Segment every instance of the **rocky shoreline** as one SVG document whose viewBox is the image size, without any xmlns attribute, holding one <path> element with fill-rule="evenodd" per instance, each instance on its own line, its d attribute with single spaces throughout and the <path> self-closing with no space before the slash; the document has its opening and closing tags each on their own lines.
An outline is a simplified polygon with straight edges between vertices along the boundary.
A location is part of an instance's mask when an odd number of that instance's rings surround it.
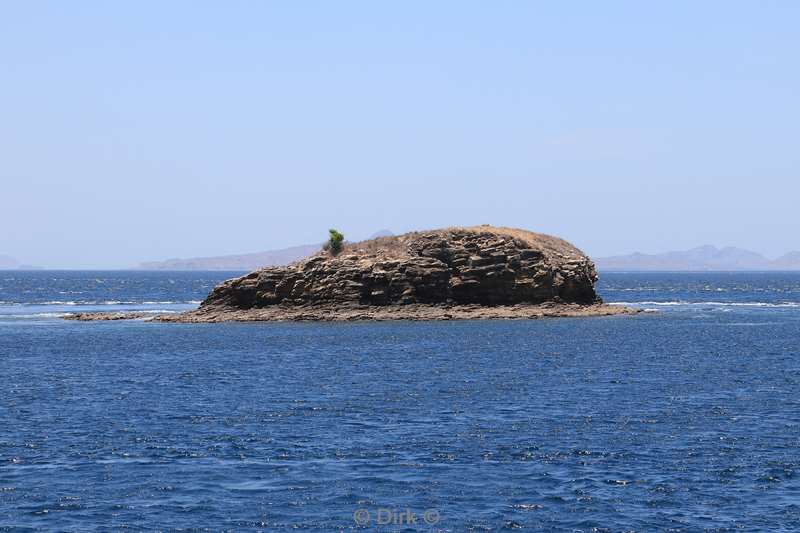
<svg viewBox="0 0 800 533">
<path fill-rule="evenodd" d="M 135 311 L 127 311 L 101 312 L 86 312 L 70 313 L 62 317 L 66 320 L 83 321 L 106 321 L 129 320 L 151 320 L 159 318 L 162 316 L 151 313 Z"/>
<path fill-rule="evenodd" d="M 251 310 L 224 310 L 205 312 L 200 309 L 184 313 L 155 315 L 141 312 L 120 312 L 110 313 L 96 312 L 76 313 L 65 318 L 69 320 L 89 321 L 139 320 L 175 323 L 189 323 L 313 321 L 324 322 L 349 321 L 434 321 L 457 320 L 512 320 L 563 317 L 593 317 L 638 314 L 641 309 L 605 304 L 584 305 L 563 303 L 521 304 L 506 306 L 456 305 L 440 305 L 414 304 L 398 306 L 276 306 L 268 308 Z"/>
</svg>

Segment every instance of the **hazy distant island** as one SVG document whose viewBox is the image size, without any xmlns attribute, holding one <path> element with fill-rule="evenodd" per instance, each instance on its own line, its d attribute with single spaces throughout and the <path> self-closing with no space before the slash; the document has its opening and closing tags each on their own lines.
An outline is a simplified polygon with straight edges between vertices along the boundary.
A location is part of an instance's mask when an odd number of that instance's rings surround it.
<svg viewBox="0 0 800 533">
<path fill-rule="evenodd" d="M 0 270 L 40 270 L 41 267 L 21 263 L 15 259 L 11 257 L 4 255 L 0 255 Z"/>
<path fill-rule="evenodd" d="M 636 253 L 628 255 L 596 258 L 597 269 L 604 271 L 765 271 L 791 271 L 800 270 L 800 252 L 796 251 L 788 253 L 774 260 L 770 260 L 758 253 L 735 247 L 718 248 L 710 245 L 705 245 L 685 251 L 675 251 L 657 254 L 648 254 Z"/>
<path fill-rule="evenodd" d="M 594 316 L 633 313 L 631 309 L 603 304 L 594 289 L 597 276 L 593 262 L 573 245 L 559 238 L 518 229 L 484 226 L 438 229 L 377 238 L 356 243 L 341 243 L 342 235 L 332 229 L 330 245 L 310 257 L 286 266 L 261 268 L 242 277 L 226 281 L 217 286 L 196 310 L 181 314 L 156 317 L 160 321 L 197 322 L 298 320 L 433 320 L 497 318 L 536 318 L 548 316 Z M 76 320 L 127 318 L 126 314 L 102 315 L 88 313 L 75 315 Z"/>
<path fill-rule="evenodd" d="M 247 271 L 266 266 L 285 265 L 309 256 L 321 250 L 322 244 L 310 244 L 269 251 L 234 255 L 201 257 L 184 259 L 178 258 L 161 261 L 144 262 L 139 265 L 139 269 L 145 270 L 204 271 L 231 271 L 240 270 Z"/>
<path fill-rule="evenodd" d="M 267 251 L 243 254 L 189 258 L 185 259 L 177 258 L 164 261 L 154 261 L 141 263 L 138 268 L 143 270 L 210 271 L 234 271 L 238 270 L 249 271 L 268 266 L 283 266 L 308 257 L 322 249 L 323 243 L 308 244 Z M 392 236 L 392 232 L 384 229 L 372 234 L 369 239 Z"/>
</svg>

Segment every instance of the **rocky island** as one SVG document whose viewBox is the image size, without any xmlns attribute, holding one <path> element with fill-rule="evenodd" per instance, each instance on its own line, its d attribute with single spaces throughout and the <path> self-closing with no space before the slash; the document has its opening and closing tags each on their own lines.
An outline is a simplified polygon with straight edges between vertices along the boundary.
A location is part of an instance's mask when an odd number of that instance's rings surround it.
<svg viewBox="0 0 800 533">
<path fill-rule="evenodd" d="M 552 316 L 600 316 L 632 313 L 637 310 L 603 304 L 593 288 L 597 277 L 593 262 L 573 245 L 559 238 L 518 229 L 484 226 L 475 226 L 416 232 L 345 244 L 337 254 L 325 250 L 287 266 L 262 268 L 242 277 L 225 281 L 216 287 L 196 310 L 180 314 L 157 316 L 155 320 L 171 322 L 380 320 L 422 320 L 532 318 Z M 91 313 L 72 317 L 79 320 L 130 318 L 122 313 L 104 317 Z"/>
</svg>

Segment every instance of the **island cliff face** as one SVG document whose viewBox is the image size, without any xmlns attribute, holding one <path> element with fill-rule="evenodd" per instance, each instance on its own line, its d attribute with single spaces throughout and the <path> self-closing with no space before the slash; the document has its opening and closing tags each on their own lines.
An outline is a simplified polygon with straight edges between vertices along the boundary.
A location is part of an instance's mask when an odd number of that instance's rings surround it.
<svg viewBox="0 0 800 533">
<path fill-rule="evenodd" d="M 541 316 L 577 316 L 589 314 L 619 314 L 631 311 L 621 307 L 604 306 L 593 289 L 597 276 L 593 262 L 579 250 L 562 239 L 517 229 L 479 226 L 416 232 L 349 244 L 336 256 L 324 251 L 285 267 L 268 267 L 218 285 L 196 311 L 172 317 L 162 315 L 161 320 L 189 322 L 212 322 L 228 320 L 315 320 L 501 318 L 533 318 Z"/>
<path fill-rule="evenodd" d="M 517 231 L 517 236 L 502 233 L 492 228 L 429 231 L 383 238 L 347 246 L 335 257 L 324 251 L 309 258 L 285 267 L 264 268 L 237 279 L 227 281 L 215 288 L 201 307 L 234 307 L 240 309 L 262 308 L 278 304 L 301 305 L 325 303 L 347 303 L 378 306 L 390 305 L 455 303 L 460 304 L 500 305 L 559 301 L 587 304 L 595 303 L 597 299 L 593 286 L 596 276 L 593 263 L 577 249 L 564 241 L 552 237 Z"/>
</svg>

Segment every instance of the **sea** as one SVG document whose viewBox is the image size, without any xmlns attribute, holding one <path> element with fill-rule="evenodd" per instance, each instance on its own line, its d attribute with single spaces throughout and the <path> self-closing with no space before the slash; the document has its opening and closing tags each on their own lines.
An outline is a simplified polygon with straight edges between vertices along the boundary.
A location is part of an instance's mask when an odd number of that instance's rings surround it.
<svg viewBox="0 0 800 533">
<path fill-rule="evenodd" d="M 339 531 L 748 532 L 800 530 L 800 273 L 601 273 L 598 289 L 605 301 L 647 310 L 636 316 L 509 321 L 171 324 L 139 320 L 83 323 L 63 320 L 64 314 L 92 310 L 142 310 L 157 314 L 195 308 L 213 286 L 236 272 L 0 271 L 0 531 Z"/>
</svg>

